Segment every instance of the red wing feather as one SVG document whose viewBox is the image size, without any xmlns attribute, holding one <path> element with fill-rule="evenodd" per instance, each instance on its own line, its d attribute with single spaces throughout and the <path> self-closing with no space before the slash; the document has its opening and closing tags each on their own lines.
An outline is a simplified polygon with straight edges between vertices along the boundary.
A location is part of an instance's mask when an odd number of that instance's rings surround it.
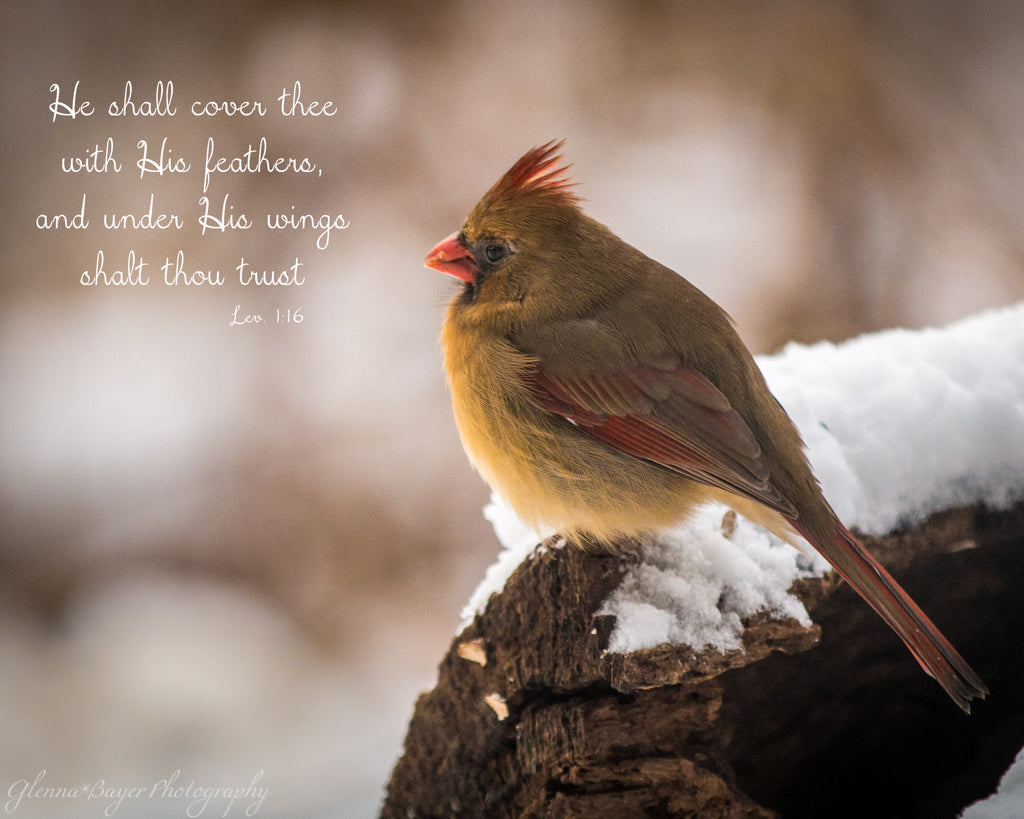
<svg viewBox="0 0 1024 819">
<path fill-rule="evenodd" d="M 681 366 L 666 370 L 641 364 L 617 373 L 591 374 L 580 377 L 554 377 L 540 363 L 534 372 L 530 390 L 541 407 L 567 419 L 593 437 L 629 455 L 650 461 L 697 481 L 751 498 L 793 518 L 796 510 L 772 485 L 769 471 L 753 432 L 720 391 L 697 371 Z"/>
</svg>

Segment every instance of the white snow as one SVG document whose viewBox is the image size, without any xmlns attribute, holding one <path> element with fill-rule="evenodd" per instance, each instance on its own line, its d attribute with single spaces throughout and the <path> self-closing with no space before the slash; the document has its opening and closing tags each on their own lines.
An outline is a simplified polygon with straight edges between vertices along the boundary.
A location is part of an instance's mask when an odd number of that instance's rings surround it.
<svg viewBox="0 0 1024 819">
<path fill-rule="evenodd" d="M 994 795 L 968 806 L 961 815 L 962 819 L 1020 819 L 1024 812 L 1024 765 L 1024 748 L 1018 754 L 1010 768 L 1005 772 Z"/>
<path fill-rule="evenodd" d="M 617 616 L 609 647 L 611 652 L 627 652 L 668 642 L 700 647 L 709 643 L 722 650 L 741 648 L 742 616 L 767 608 L 809 624 L 805 608 L 787 591 L 797 576 L 810 574 L 813 566 L 821 570 L 828 564 L 817 565 L 760 528 L 741 520 L 730 538 L 721 531 L 725 508 L 711 503 L 696 513 L 686 526 L 664 533 L 644 551 L 643 562 L 632 569 L 600 612 Z"/>
<path fill-rule="evenodd" d="M 915 523 L 936 510 L 983 500 L 994 508 L 1004 508 L 1024 490 L 1024 303 L 965 319 L 942 329 L 892 330 L 861 337 L 840 345 L 789 346 L 778 356 L 758 359 L 770 387 L 802 431 L 814 469 L 831 504 L 847 525 L 881 535 L 904 523 Z"/>
<path fill-rule="evenodd" d="M 945 507 L 981 501 L 998 510 L 1024 494 L 1024 303 L 971 317 L 941 329 L 884 331 L 839 344 L 790 345 L 779 355 L 758 359 L 770 386 L 802 432 L 812 464 L 827 498 L 848 526 L 879 535 Z M 662 533 L 601 610 L 617 618 L 610 646 L 611 651 L 628 652 L 670 641 L 728 649 L 740 645 L 741 618 L 767 609 L 807 621 L 806 610 L 788 591 L 794 578 L 824 571 L 828 565 L 819 557 L 808 558 L 742 518 L 730 539 L 721 530 L 724 508 L 710 504 L 674 531 Z M 502 587 L 513 570 L 549 532 L 531 532 L 496 495 L 484 511 L 504 548 L 462 613 L 467 622 Z"/>
</svg>

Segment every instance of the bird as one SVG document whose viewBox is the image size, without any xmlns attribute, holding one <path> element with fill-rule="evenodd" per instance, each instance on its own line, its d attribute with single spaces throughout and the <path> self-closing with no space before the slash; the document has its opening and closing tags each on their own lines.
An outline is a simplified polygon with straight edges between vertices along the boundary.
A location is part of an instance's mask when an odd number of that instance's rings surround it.
<svg viewBox="0 0 1024 819">
<path fill-rule="evenodd" d="M 726 311 L 682 276 L 642 253 L 584 212 L 562 157 L 563 139 L 528 150 L 483 196 L 456 231 L 431 248 L 423 264 L 462 281 L 445 312 L 440 339 L 456 427 L 470 463 L 526 524 L 549 528 L 580 548 L 616 551 L 625 543 L 678 525 L 702 505 L 717 500 L 800 550 L 810 544 L 900 637 L 916 660 L 964 712 L 990 692 L 980 678 L 901 586 L 846 528 L 826 500 L 808 461 L 799 431 L 773 394 Z"/>
</svg>

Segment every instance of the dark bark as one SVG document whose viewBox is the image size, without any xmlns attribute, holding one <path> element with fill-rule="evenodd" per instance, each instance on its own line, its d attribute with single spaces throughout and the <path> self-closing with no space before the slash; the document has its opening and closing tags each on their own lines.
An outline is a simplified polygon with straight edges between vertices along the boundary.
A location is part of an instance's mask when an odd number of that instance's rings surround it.
<svg viewBox="0 0 1024 819">
<path fill-rule="evenodd" d="M 594 615 L 628 570 L 628 559 L 565 549 L 542 551 L 523 563 L 481 614 L 455 641 L 440 665 L 437 687 L 420 697 L 384 803 L 382 817 L 611 817 L 956 816 L 965 805 L 992 792 L 1024 739 L 1024 506 L 999 514 L 973 508 L 946 512 L 913 529 L 868 543 L 988 683 L 993 694 L 965 716 L 920 669 L 900 642 L 855 594 L 831 577 L 798 584 L 815 626 L 759 614 L 747 624 L 743 651 L 719 652 L 674 645 L 626 655 L 604 653 L 613 624 L 610 617 Z"/>
</svg>

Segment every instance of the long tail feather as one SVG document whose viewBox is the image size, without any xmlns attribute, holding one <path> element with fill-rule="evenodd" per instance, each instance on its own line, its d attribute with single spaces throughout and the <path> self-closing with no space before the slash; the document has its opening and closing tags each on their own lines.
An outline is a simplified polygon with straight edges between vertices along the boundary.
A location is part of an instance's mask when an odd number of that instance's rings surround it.
<svg viewBox="0 0 1024 819">
<path fill-rule="evenodd" d="M 835 520 L 834 540 L 816 537 L 795 523 L 796 528 L 829 562 L 835 569 L 871 606 L 900 637 L 925 671 L 936 680 L 963 711 L 970 714 L 972 698 L 983 698 L 989 693 L 986 686 L 940 631 L 885 569 L 840 522 Z"/>
</svg>

